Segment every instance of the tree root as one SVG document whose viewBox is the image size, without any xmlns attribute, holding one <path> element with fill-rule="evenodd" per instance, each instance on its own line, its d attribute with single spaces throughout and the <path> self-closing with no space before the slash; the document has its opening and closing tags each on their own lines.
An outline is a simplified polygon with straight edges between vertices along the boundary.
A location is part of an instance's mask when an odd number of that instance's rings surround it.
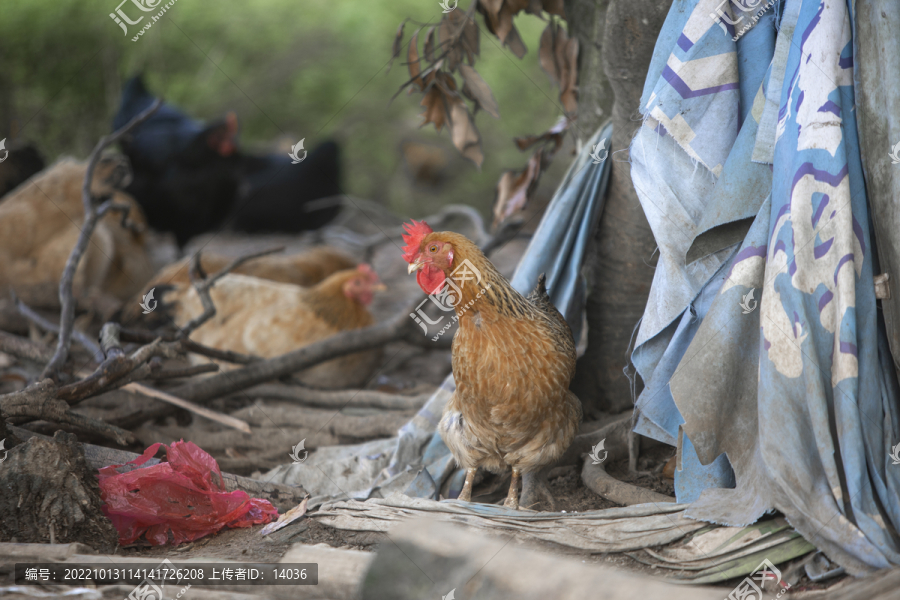
<svg viewBox="0 0 900 600">
<path fill-rule="evenodd" d="M 52 439 L 31 438 L 11 451 L 0 472 L 0 487 L 4 492 L 0 497 L 0 539 L 23 543 L 58 543 L 81 542 L 103 552 L 112 552 L 117 545 L 118 535 L 112 523 L 102 512 L 99 485 L 93 471 L 86 462 L 84 451 L 73 435 L 58 431 Z"/>
<path fill-rule="evenodd" d="M 638 486 L 620 481 L 609 475 L 602 464 L 593 465 L 593 461 L 589 459 L 584 462 L 581 477 L 586 486 L 595 493 L 602 497 L 618 504 L 627 505 L 662 502 L 671 503 L 676 501 L 674 497 L 667 496 Z"/>
</svg>

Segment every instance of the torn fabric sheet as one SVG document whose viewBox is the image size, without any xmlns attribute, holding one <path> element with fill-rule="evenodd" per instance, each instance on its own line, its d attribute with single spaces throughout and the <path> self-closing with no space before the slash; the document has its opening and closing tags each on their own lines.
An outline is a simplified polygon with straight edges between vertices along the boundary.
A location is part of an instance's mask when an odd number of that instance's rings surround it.
<svg viewBox="0 0 900 600">
<path fill-rule="evenodd" d="M 655 50 L 644 93 L 644 124 L 632 143 L 632 179 L 660 247 L 660 260 L 632 359 L 646 384 L 637 404 L 636 432 L 677 445 L 676 494 L 680 502 L 692 502 L 685 515 L 714 523 L 741 526 L 755 521 L 767 512 L 778 509 L 801 534 L 849 572 L 857 575 L 900 563 L 898 541 L 888 533 L 900 527 L 900 470 L 891 467 L 888 455 L 898 422 L 898 384 L 875 303 L 873 250 L 854 110 L 853 4 L 815 0 L 781 0 L 735 43 L 710 16 L 717 4 L 711 0 L 686 0 L 674 3 Z M 782 15 L 780 30 L 775 30 L 776 15 Z"/>
</svg>

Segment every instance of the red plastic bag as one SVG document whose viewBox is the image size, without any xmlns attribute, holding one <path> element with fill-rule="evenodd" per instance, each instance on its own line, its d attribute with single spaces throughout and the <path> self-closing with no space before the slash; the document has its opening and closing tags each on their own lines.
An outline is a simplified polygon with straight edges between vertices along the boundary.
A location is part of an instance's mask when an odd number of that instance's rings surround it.
<svg viewBox="0 0 900 600">
<path fill-rule="evenodd" d="M 114 524 L 119 534 L 119 544 L 131 544 L 143 534 L 152 545 L 164 545 L 171 540 L 174 545 L 195 540 L 226 527 L 248 527 L 255 524 L 264 524 L 276 519 L 279 513 L 267 500 L 252 498 L 244 491 L 225 491 L 220 470 L 214 458 L 193 443 L 181 441 L 166 447 L 166 462 L 118 474 L 117 469 L 124 465 L 113 465 L 99 469 L 99 481 L 104 513 Z M 158 443 L 149 447 L 142 456 L 125 464 L 139 467 L 152 458 L 162 444 Z"/>
</svg>

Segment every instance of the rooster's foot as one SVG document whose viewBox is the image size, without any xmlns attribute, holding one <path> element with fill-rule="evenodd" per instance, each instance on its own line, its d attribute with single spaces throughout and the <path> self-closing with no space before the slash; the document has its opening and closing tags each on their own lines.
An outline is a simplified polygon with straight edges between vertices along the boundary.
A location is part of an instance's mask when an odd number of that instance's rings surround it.
<svg viewBox="0 0 900 600">
<path fill-rule="evenodd" d="M 464 485 L 458 497 L 458 500 L 469 502 L 471 501 L 473 482 L 477 469 L 475 468 L 466 468 L 466 476 Z"/>
<path fill-rule="evenodd" d="M 518 491 L 518 487 L 520 479 L 520 470 L 514 466 L 512 469 L 512 475 L 511 482 L 507 498 L 504 503 L 504 507 L 518 509 L 519 505 Z"/>
</svg>

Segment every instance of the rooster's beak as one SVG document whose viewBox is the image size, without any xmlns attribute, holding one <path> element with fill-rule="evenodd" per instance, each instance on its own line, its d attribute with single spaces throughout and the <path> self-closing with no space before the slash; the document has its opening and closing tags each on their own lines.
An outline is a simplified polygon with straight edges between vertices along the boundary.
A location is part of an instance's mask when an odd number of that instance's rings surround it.
<svg viewBox="0 0 900 600">
<path fill-rule="evenodd" d="M 387 286 L 386 285 L 382 283 L 378 283 L 372 287 L 372 291 L 375 292 L 383 292 L 387 290 Z"/>
<path fill-rule="evenodd" d="M 409 264 L 408 269 L 408 274 L 411 274 L 416 271 L 424 267 L 424 262 L 417 258 Z"/>
</svg>

